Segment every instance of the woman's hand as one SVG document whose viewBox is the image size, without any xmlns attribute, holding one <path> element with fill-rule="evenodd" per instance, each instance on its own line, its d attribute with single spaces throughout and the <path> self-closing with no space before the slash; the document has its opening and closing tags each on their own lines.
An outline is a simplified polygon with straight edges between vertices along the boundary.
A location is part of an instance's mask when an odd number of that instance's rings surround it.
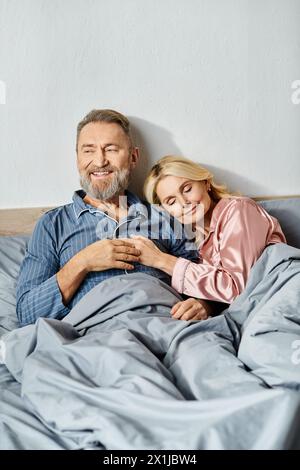
<svg viewBox="0 0 300 470">
<path fill-rule="evenodd" d="M 156 261 L 157 263 L 157 258 L 163 255 L 163 252 L 155 245 L 153 241 L 145 237 L 139 236 L 134 236 L 127 240 L 134 244 L 135 248 L 140 251 L 139 262 L 147 266 L 155 267 Z"/>
<path fill-rule="evenodd" d="M 153 241 L 147 238 L 140 236 L 134 236 L 127 240 L 128 241 L 133 242 L 136 249 L 140 251 L 139 262 L 147 266 L 153 267 L 161 270 L 165 272 L 170 275 L 172 275 L 174 267 L 176 263 L 177 259 L 176 257 L 163 252 L 157 247 Z"/>
<path fill-rule="evenodd" d="M 189 298 L 189 299 L 179 302 L 174 305 L 171 310 L 171 314 L 174 319 L 187 320 L 205 320 L 209 317 L 212 312 L 212 308 L 209 302 L 202 300 L 193 298 Z"/>
</svg>

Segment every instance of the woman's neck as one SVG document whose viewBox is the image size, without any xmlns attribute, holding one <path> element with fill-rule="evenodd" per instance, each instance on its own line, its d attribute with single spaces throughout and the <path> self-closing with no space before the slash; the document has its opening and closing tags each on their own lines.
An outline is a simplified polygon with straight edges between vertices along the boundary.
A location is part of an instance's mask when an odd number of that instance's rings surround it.
<svg viewBox="0 0 300 470">
<path fill-rule="evenodd" d="M 212 215 L 214 209 L 217 203 L 218 202 L 212 201 L 211 202 L 209 209 L 206 213 L 204 217 L 204 224 L 199 226 L 195 225 L 193 225 L 193 230 L 195 230 L 197 234 L 196 238 L 199 240 L 203 239 L 202 240 L 206 239 L 209 234 Z"/>
<path fill-rule="evenodd" d="M 209 233 L 211 221 L 212 216 L 213 212 L 214 209 L 217 203 L 216 201 L 211 200 L 211 203 L 209 208 L 204 217 L 204 228 L 205 234 L 207 231 L 207 235 Z"/>
</svg>

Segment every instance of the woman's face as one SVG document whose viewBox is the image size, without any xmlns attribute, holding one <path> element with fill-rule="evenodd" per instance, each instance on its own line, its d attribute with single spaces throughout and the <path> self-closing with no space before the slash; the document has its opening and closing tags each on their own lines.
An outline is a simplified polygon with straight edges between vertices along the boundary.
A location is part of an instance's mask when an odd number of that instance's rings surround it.
<svg viewBox="0 0 300 470">
<path fill-rule="evenodd" d="M 157 195 L 164 209 L 178 219 L 184 224 L 198 223 L 203 221 L 205 215 L 208 211 L 211 205 L 211 199 L 207 190 L 209 182 L 205 181 L 194 181 L 183 177 L 171 176 L 164 176 L 159 182 L 156 189 Z"/>
</svg>

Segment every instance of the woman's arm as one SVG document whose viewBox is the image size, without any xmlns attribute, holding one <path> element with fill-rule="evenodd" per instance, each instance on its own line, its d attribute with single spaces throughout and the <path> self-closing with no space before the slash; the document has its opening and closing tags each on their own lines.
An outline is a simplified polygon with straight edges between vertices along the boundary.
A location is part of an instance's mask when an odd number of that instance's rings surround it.
<svg viewBox="0 0 300 470">
<path fill-rule="evenodd" d="M 140 262 L 146 265 L 158 268 L 172 276 L 172 285 L 177 291 L 190 297 L 230 304 L 244 289 L 251 268 L 268 244 L 268 239 L 272 242 L 286 242 L 279 225 L 275 225 L 276 220 L 272 218 L 252 200 L 245 198 L 231 200 L 226 209 L 222 211 L 222 219 L 219 225 L 216 244 L 214 248 L 215 254 L 220 258 L 217 266 L 211 263 L 194 263 L 184 258 L 178 258 L 160 251 L 152 241 L 142 237 L 133 237 L 136 241 L 136 248 L 141 250 Z"/>
<path fill-rule="evenodd" d="M 245 198 L 233 200 L 222 214 L 222 220 L 219 226 L 218 238 L 214 253 L 220 258 L 217 266 L 208 263 L 196 264 L 182 258 L 178 259 L 173 269 L 172 286 L 180 293 L 193 297 L 209 300 L 214 300 L 227 303 L 231 303 L 243 290 L 247 281 L 251 267 L 262 253 L 272 236 L 275 226 L 272 220 L 255 202 Z M 285 241 L 284 235 L 280 236 L 281 232 L 277 232 L 277 241 Z"/>
</svg>

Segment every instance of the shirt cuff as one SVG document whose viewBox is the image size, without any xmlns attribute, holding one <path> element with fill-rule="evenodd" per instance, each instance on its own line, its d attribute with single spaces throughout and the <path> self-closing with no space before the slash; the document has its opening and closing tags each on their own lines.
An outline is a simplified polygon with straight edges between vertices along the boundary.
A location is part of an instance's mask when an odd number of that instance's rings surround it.
<svg viewBox="0 0 300 470">
<path fill-rule="evenodd" d="M 172 276 L 172 280 L 171 284 L 174 289 L 179 293 L 183 293 L 184 289 L 184 283 L 185 273 L 188 266 L 191 262 L 190 261 L 183 258 L 178 258 L 174 267 Z"/>
<path fill-rule="evenodd" d="M 57 280 L 57 276 L 56 274 L 51 278 L 50 278 L 53 284 L 53 287 L 56 292 L 55 298 L 54 301 L 53 310 L 59 312 L 58 314 L 53 317 L 60 320 L 62 318 L 70 312 L 70 308 L 65 306 L 63 302 L 62 296 Z"/>
</svg>

